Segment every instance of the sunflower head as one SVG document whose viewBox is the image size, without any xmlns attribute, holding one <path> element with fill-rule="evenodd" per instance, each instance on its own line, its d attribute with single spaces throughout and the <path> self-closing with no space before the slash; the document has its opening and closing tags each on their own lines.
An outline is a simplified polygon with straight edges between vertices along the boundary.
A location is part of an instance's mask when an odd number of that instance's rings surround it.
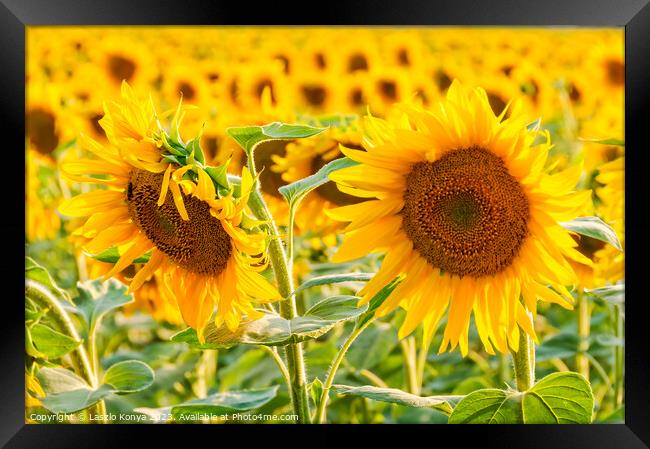
<svg viewBox="0 0 650 449">
<path fill-rule="evenodd" d="M 121 99 L 105 105 L 106 116 L 101 120 L 110 143 L 106 147 L 85 136 L 81 142 L 96 158 L 62 164 L 61 171 L 71 180 L 103 185 L 108 188 L 81 194 L 63 203 L 59 209 L 64 215 L 89 217 L 74 234 L 86 240 L 82 247 L 91 255 L 116 247 L 121 257 L 104 277 L 116 276 L 146 252 L 150 254 L 149 261 L 130 280 L 130 291 L 136 291 L 156 275 L 156 284 L 174 301 L 185 323 L 196 329 L 201 340 L 203 329 L 213 314 L 218 326 L 224 323 L 233 331 L 244 315 L 253 320 L 261 315 L 253 307 L 251 301 L 271 301 L 279 299 L 277 291 L 259 272 L 266 268 L 266 234 L 259 229 L 259 223 L 248 215 L 247 202 L 254 181 L 247 169 L 243 170 L 240 184 L 237 189 L 226 178 L 226 167 L 206 167 L 199 143 L 201 135 L 184 144 L 178 131 L 184 112 L 180 102 L 172 121 L 170 132 L 162 128 L 150 100 L 140 101 L 125 83 Z"/>
<path fill-rule="evenodd" d="M 517 350 L 520 330 L 535 338 L 532 319 L 538 298 L 569 308 L 573 299 L 566 286 L 575 284 L 576 276 L 567 258 L 588 264 L 592 263 L 574 248 L 578 245 L 558 223 L 575 218 L 592 196 L 589 192 L 573 191 L 582 171 L 579 166 L 551 176 L 545 166 L 550 146 L 549 136 L 530 126 L 516 103 L 496 116 L 484 89 L 467 89 L 455 80 L 449 88 L 446 98 L 432 110 L 403 104 L 385 120 L 367 116 L 365 123 L 364 151 L 343 149 L 343 153 L 360 164 L 330 174 L 341 191 L 371 200 L 326 211 L 333 219 L 350 222 L 345 229 L 345 240 L 333 260 L 340 261 L 355 259 L 372 252 L 386 253 L 381 268 L 362 291 L 363 301 L 367 301 L 385 285 L 397 278 L 403 279 L 388 299 L 378 308 L 377 315 L 381 317 L 401 305 L 408 312 L 399 332 L 400 338 L 412 332 L 418 324 L 424 323 L 425 338 L 431 338 L 445 311 L 448 317 L 440 350 L 459 346 L 463 354 L 467 354 L 470 317 L 473 313 L 480 338 L 488 352 Z"/>
</svg>

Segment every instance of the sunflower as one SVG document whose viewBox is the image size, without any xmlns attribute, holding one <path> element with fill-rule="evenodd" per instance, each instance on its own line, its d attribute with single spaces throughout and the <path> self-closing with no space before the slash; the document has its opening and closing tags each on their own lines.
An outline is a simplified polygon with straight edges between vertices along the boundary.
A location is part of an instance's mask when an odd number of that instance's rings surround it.
<svg viewBox="0 0 650 449">
<path fill-rule="evenodd" d="M 341 207 L 327 212 L 332 218 L 348 222 L 343 243 L 332 259 L 337 262 L 356 259 L 372 252 L 386 252 L 381 268 L 361 291 L 362 302 L 366 302 L 385 285 L 400 276 L 404 279 L 377 311 L 377 316 L 384 316 L 400 305 L 408 311 L 399 332 L 400 338 L 409 334 L 423 322 L 425 338 L 430 339 L 448 306 L 447 321 L 440 351 L 459 346 L 463 355 L 467 355 L 469 323 L 472 310 L 480 338 L 488 352 L 517 350 L 520 328 L 536 340 L 532 318 L 536 313 L 536 300 L 540 299 L 571 308 L 573 299 L 566 286 L 574 284 L 577 279 L 566 257 L 590 264 L 575 248 L 577 244 L 557 222 L 574 218 L 590 199 L 590 192 L 573 192 L 582 170 L 575 169 L 549 176 L 544 168 L 550 146 L 547 133 L 546 143 L 532 144 L 539 132 L 526 128 L 527 118 L 513 112 L 508 120 L 494 115 L 484 89 L 467 89 L 454 80 L 444 101 L 431 111 L 407 105 L 399 106 L 404 116 L 391 122 L 371 117 L 366 118 L 365 152 L 343 148 L 343 153 L 360 164 L 330 174 L 341 191 L 370 200 L 360 204 Z"/>
<path fill-rule="evenodd" d="M 112 88 L 118 89 L 124 80 L 137 88 L 148 88 L 155 79 L 157 72 L 152 50 L 147 44 L 138 39 L 122 37 L 111 34 L 106 36 L 92 52 L 90 56 L 91 60 L 102 68 L 105 79 Z"/>
<path fill-rule="evenodd" d="M 261 314 L 252 307 L 251 300 L 263 302 L 280 299 L 276 290 L 259 272 L 266 268 L 265 248 L 266 234 L 241 227 L 253 181 L 247 169 L 243 170 L 239 198 L 229 195 L 217 198 L 215 186 L 207 173 L 198 165 L 179 166 L 164 160 L 156 114 L 152 102 L 138 100 L 129 86 L 123 82 L 121 100 L 107 103 L 104 118 L 100 121 L 111 145 L 106 147 L 87 137 L 81 136 L 81 146 L 99 158 L 61 164 L 61 169 L 65 176 L 76 181 L 103 185 L 108 188 L 84 193 L 64 202 L 59 209 L 66 216 L 89 217 L 77 233 L 88 239 L 83 248 L 90 254 L 97 254 L 116 246 L 121 256 L 105 277 L 115 276 L 145 253 L 150 252 L 150 259 L 131 280 L 129 290 L 136 291 L 157 272 L 161 275 L 163 288 L 176 302 L 185 323 L 197 330 L 198 337 L 203 339 L 203 330 L 216 308 L 215 321 L 218 327 L 224 323 L 231 330 L 235 330 L 244 314 L 250 319 L 258 318 Z M 180 121 L 180 104 L 173 122 Z M 196 176 L 192 180 L 187 177 L 190 171 Z"/>
<path fill-rule="evenodd" d="M 76 120 L 64 112 L 61 90 L 41 79 L 30 82 L 27 92 L 26 113 L 25 119 L 26 125 L 26 136 L 28 143 L 34 150 L 47 157 L 54 159 L 53 152 L 63 143 L 71 139 L 76 128 Z"/>
</svg>

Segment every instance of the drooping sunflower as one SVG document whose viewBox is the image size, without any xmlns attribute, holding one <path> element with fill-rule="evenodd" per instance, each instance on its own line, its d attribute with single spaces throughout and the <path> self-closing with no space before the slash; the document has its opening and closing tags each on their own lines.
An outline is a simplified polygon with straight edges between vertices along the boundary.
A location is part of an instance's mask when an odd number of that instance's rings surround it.
<svg viewBox="0 0 650 449">
<path fill-rule="evenodd" d="M 203 330 L 216 308 L 215 321 L 218 326 L 224 323 L 233 331 L 244 315 L 253 320 L 261 314 L 253 308 L 252 301 L 262 302 L 280 299 L 277 291 L 259 272 L 266 268 L 265 246 L 266 234 L 242 227 L 253 179 L 247 169 L 243 170 L 239 197 L 230 195 L 219 197 L 209 175 L 198 165 L 179 166 L 164 159 L 156 114 L 151 100 L 138 100 L 128 85 L 123 83 L 121 100 L 107 103 L 101 123 L 111 145 L 104 146 L 82 135 L 80 144 L 98 158 L 63 163 L 60 170 L 73 181 L 104 185 L 106 189 L 84 193 L 64 202 L 59 209 L 66 216 L 89 217 L 77 233 L 88 239 L 83 248 L 90 254 L 97 254 L 117 246 L 120 257 L 106 277 L 119 273 L 144 254 L 150 252 L 150 259 L 130 282 L 130 291 L 136 291 L 157 272 L 161 274 L 163 286 L 175 300 L 185 323 L 197 330 L 198 337 L 203 339 Z M 187 178 L 191 170 L 195 178 Z M 174 121 L 180 120 L 178 111 Z"/>
<path fill-rule="evenodd" d="M 330 174 L 342 192 L 371 199 L 361 204 L 345 206 L 326 212 L 333 218 L 348 222 L 343 243 L 332 259 L 337 262 L 356 259 L 372 252 L 386 253 L 381 268 L 361 291 L 362 302 L 366 302 L 385 285 L 400 276 L 404 279 L 377 311 L 378 316 L 385 315 L 400 305 L 408 311 L 399 332 L 400 338 L 409 334 L 423 322 L 425 338 L 430 338 L 448 307 L 447 320 L 440 351 L 459 346 L 463 355 L 467 354 L 470 317 L 473 313 L 479 336 L 488 352 L 517 350 L 520 328 L 535 339 L 532 317 L 536 312 L 536 301 L 540 299 L 572 308 L 572 297 L 566 286 L 575 284 L 576 278 L 567 257 L 589 264 L 589 260 L 576 251 L 576 242 L 557 222 L 573 219 L 590 199 L 591 193 L 572 191 L 581 173 L 580 167 L 553 175 L 546 174 L 545 164 L 550 146 L 549 141 L 532 146 L 538 132 L 526 128 L 527 118 L 513 112 L 508 119 L 494 115 L 484 89 L 467 89 L 454 80 L 445 99 L 430 111 L 407 105 L 400 106 L 402 118 L 389 122 L 371 117 L 366 118 L 365 151 L 343 149 L 343 153 L 360 164 Z"/>
</svg>

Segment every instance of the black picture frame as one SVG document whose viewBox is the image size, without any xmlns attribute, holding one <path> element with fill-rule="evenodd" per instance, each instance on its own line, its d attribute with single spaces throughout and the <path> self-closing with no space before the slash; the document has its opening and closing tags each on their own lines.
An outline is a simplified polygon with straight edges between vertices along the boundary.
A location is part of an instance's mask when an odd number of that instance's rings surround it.
<svg viewBox="0 0 650 449">
<path fill-rule="evenodd" d="M 399 437 L 407 444 L 444 444 L 441 435 L 465 446 L 469 433 L 478 438 L 482 447 L 517 448 L 641 448 L 650 446 L 650 361 L 646 322 L 649 298 L 645 292 L 644 259 L 650 252 L 644 235 L 650 225 L 645 188 L 643 153 L 648 150 L 647 119 L 650 115 L 648 87 L 650 68 L 650 6 L 646 0 L 516 1 L 449 0 L 438 2 L 420 0 L 332 2 L 294 4 L 273 2 L 264 6 L 250 2 L 229 2 L 202 0 L 112 1 L 88 0 L 2 0 L 0 7 L 0 49 L 2 97 L 2 122 L 6 127 L 1 140 L 5 185 L 1 190 L 5 212 L 0 224 L 4 254 L 0 261 L 5 282 L 3 305 L 10 307 L 2 318 L 0 380 L 0 443 L 8 447 L 131 447 L 139 436 L 146 437 L 148 447 L 156 447 L 157 441 L 169 441 L 172 432 L 192 433 L 186 444 L 227 444 L 223 436 L 236 437 L 248 446 L 252 435 L 278 442 L 290 432 L 302 447 L 310 441 L 334 444 L 346 433 L 367 432 L 377 438 Z M 24 425 L 24 329 L 21 323 L 23 309 L 20 303 L 20 236 L 24 229 L 23 206 L 15 186 L 24 181 L 24 170 L 15 161 L 21 157 L 18 149 L 24 145 L 25 27 L 37 25 L 114 25 L 233 25 L 472 25 L 625 27 L 626 59 L 626 222 L 627 258 L 626 271 L 627 296 L 626 315 L 626 424 L 542 426 L 437 426 L 433 432 L 429 426 L 410 426 L 407 430 L 396 426 L 340 426 L 334 431 L 326 426 L 301 426 L 299 431 L 283 426 L 257 426 L 254 432 L 230 426 L 178 426 Z"/>
</svg>

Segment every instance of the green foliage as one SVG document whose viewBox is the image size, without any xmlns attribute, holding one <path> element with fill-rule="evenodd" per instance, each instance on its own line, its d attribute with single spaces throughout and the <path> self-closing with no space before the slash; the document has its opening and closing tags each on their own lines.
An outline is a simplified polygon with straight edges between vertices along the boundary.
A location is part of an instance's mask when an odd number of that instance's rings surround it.
<svg viewBox="0 0 650 449">
<path fill-rule="evenodd" d="M 307 177 L 293 183 L 280 187 L 279 191 L 284 198 L 288 202 L 290 206 L 295 207 L 308 193 L 329 181 L 329 175 L 333 172 L 344 168 L 353 166 L 358 164 L 358 163 L 346 157 L 335 159 L 324 166 L 313 175 Z"/>
<path fill-rule="evenodd" d="M 620 251 L 623 251 L 622 247 L 615 231 L 608 224 L 604 222 L 598 217 L 589 216 L 591 217 L 580 217 L 567 222 L 559 223 L 567 230 L 602 241 L 611 245 Z"/>
<path fill-rule="evenodd" d="M 150 367 L 142 362 L 136 361 L 125 361 L 112 366 L 106 372 L 103 383 L 95 389 L 74 373 L 64 368 L 41 368 L 38 373 L 38 378 L 46 394 L 42 401 L 44 407 L 54 413 L 72 413 L 88 408 L 103 399 L 113 394 L 125 394 L 143 390 L 153 384 L 154 374 Z"/>
<path fill-rule="evenodd" d="M 356 318 L 367 309 L 367 306 L 357 307 L 358 298 L 354 296 L 334 296 L 322 300 L 307 311 L 304 315 L 288 320 L 274 313 L 261 309 L 265 316 L 253 321 L 244 321 L 233 333 L 225 326 L 217 327 L 211 322 L 205 329 L 205 343 L 200 343 L 195 331 L 189 328 L 173 336 L 172 341 L 188 343 L 200 349 L 213 349 L 226 348 L 237 344 L 281 346 L 319 337 L 327 332 L 338 323 Z"/>
<path fill-rule="evenodd" d="M 37 322 L 36 324 L 26 327 L 26 332 L 29 336 L 28 338 L 33 344 L 38 353 L 39 358 L 43 358 L 48 360 L 57 359 L 64 356 L 76 348 L 81 342 L 71 337 L 51 328 L 51 327 Z"/>
<path fill-rule="evenodd" d="M 358 396 L 378 401 L 387 402 L 410 407 L 423 408 L 432 408 L 442 412 L 448 415 L 452 412 L 453 408 L 462 398 L 462 396 L 435 396 L 423 397 L 411 394 L 398 389 L 390 388 L 380 388 L 372 386 L 362 386 L 358 387 L 343 385 L 332 385 L 335 392 L 341 395 L 349 395 Z"/>
<path fill-rule="evenodd" d="M 70 296 L 67 292 L 60 288 L 58 286 L 52 278 L 49 272 L 45 268 L 38 264 L 30 257 L 25 257 L 25 278 L 33 280 L 43 285 L 58 299 L 63 302 L 71 302 Z"/>
<path fill-rule="evenodd" d="M 336 274 L 312 277 L 304 282 L 295 290 L 293 294 L 297 294 L 297 293 L 312 287 L 347 282 L 362 282 L 370 280 L 374 275 L 374 273 L 349 273 L 345 274 Z"/>
<path fill-rule="evenodd" d="M 112 247 L 104 251 L 99 254 L 93 256 L 93 258 L 99 261 L 113 264 L 117 263 L 121 256 L 117 247 Z M 149 252 L 135 259 L 134 259 L 133 263 L 142 264 L 148 262 L 151 256 L 151 252 Z"/>
<path fill-rule="evenodd" d="M 133 297 L 126 294 L 127 287 L 114 280 L 109 280 L 105 282 L 97 281 L 88 281 L 78 284 L 78 289 L 79 295 L 74 299 L 75 307 L 70 308 L 71 311 L 82 317 L 90 330 L 95 329 L 100 320 L 110 311 L 121 307 L 134 301 Z"/>
<path fill-rule="evenodd" d="M 449 422 L 455 424 L 586 424 L 591 422 L 594 401 L 590 384 L 581 375 L 571 372 L 552 373 L 538 382 L 526 392 L 520 392 L 509 390 L 488 389 L 480 390 L 471 393 L 461 400 L 455 408 L 449 418 Z"/>
<path fill-rule="evenodd" d="M 286 124 L 278 122 L 274 122 L 263 126 L 231 127 L 225 131 L 233 139 L 249 154 L 252 152 L 257 145 L 263 142 L 273 140 L 292 140 L 314 136 L 324 131 L 327 128 L 319 128 L 306 125 L 290 124 Z"/>
<path fill-rule="evenodd" d="M 224 392 L 211 395 L 201 399 L 189 401 L 169 407 L 165 407 L 156 409 L 146 408 L 138 408 L 136 411 L 147 414 L 155 420 L 153 421 L 163 422 L 171 418 L 177 421 L 200 421 L 205 417 L 218 417 L 228 414 L 246 412 L 260 407 L 266 404 L 276 396 L 279 388 L 275 385 L 274 387 L 250 390 Z"/>
</svg>

